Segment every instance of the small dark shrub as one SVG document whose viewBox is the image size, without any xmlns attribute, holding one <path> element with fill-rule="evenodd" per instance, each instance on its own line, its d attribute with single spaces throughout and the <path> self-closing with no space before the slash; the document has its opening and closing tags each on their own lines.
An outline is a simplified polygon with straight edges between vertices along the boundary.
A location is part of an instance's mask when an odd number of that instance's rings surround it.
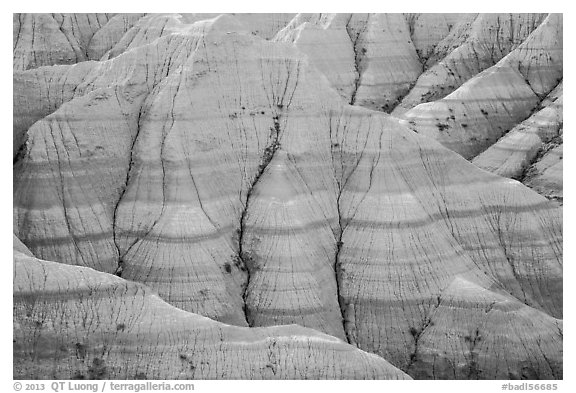
<svg viewBox="0 0 576 393">
<path fill-rule="evenodd" d="M 442 131 L 443 131 L 449 128 L 450 127 L 446 124 L 441 123 L 437 123 L 436 125 L 439 130 Z"/>
</svg>

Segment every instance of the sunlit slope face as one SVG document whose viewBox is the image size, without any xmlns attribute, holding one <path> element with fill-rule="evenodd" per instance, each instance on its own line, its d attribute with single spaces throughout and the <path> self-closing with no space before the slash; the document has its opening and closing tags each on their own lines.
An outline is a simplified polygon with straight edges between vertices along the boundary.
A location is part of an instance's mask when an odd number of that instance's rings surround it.
<svg viewBox="0 0 576 393">
<path fill-rule="evenodd" d="M 482 168 L 502 176 L 518 179 L 539 193 L 551 199 L 562 201 L 563 194 L 562 190 L 563 122 L 563 83 L 561 83 L 544 99 L 530 117 L 516 126 L 496 143 L 475 158 L 472 162 Z"/>
<path fill-rule="evenodd" d="M 369 53 L 389 53 L 376 48 L 394 44 L 369 41 L 371 23 L 405 23 L 385 16 L 296 16 L 293 20 L 270 16 L 259 19 L 226 15 L 215 17 L 168 15 L 137 18 L 133 43 L 99 61 L 15 71 L 14 234 L 40 259 L 96 269 L 148 287 L 169 305 L 228 324 L 253 328 L 295 324 L 319 331 L 378 355 L 417 378 L 561 378 L 562 258 L 562 217 L 560 208 L 518 182 L 485 172 L 420 131 L 419 125 L 349 103 L 355 84 L 337 75 L 348 71 L 346 56 L 337 61 L 334 73 L 309 51 L 326 36 L 338 40 L 358 30 Z M 469 81 L 484 86 L 494 86 L 506 94 L 515 81 L 488 69 L 493 83 Z M 341 370 L 328 377 L 388 377 L 362 367 L 351 374 Z M 546 346 L 542 352 L 504 351 L 518 342 Z M 469 346 L 466 337 L 499 337 L 492 344 Z M 515 312 L 502 305 L 487 313 L 476 312 L 491 302 L 513 304 Z M 535 335 L 525 318 L 533 314 L 540 335 Z M 420 37 L 417 55 L 432 49 Z M 450 330 L 454 343 L 435 339 Z M 139 33 L 147 29 L 158 33 L 153 40 Z M 362 60 L 381 73 L 378 60 Z M 431 323 L 448 315 L 454 324 Z M 334 43 L 334 47 L 354 54 L 354 48 Z M 452 94 L 465 96 L 466 84 Z M 505 362 L 510 371 L 506 376 L 499 371 Z M 165 31 L 158 32 L 159 20 L 167 23 Z M 546 369 L 543 359 L 551 359 L 553 365 Z M 459 355 L 449 352 L 459 345 Z"/>
<path fill-rule="evenodd" d="M 414 130 L 437 139 L 446 146 L 470 160 L 487 149 L 542 107 L 544 97 L 562 81 L 562 15 L 539 13 L 447 14 L 329 14 L 233 14 L 234 26 L 225 27 L 226 33 L 241 32 L 275 42 L 289 43 L 305 54 L 309 62 L 327 78 L 331 86 L 347 103 L 389 113 L 407 119 Z M 218 14 L 14 14 L 14 69 L 18 71 L 56 64 L 81 64 L 87 60 L 106 60 L 166 38 L 189 33 L 192 25 L 203 31 Z M 562 200 L 561 159 L 556 148 L 553 161 L 536 165 L 546 153 L 562 144 L 561 133 L 555 132 L 553 138 L 516 137 L 510 140 L 520 146 L 505 146 L 506 151 L 514 151 L 515 158 L 507 164 L 488 162 L 479 165 L 500 175 L 515 178 L 551 199 Z M 15 106 L 14 155 L 24 142 L 23 132 L 38 119 L 54 110 L 59 96 L 69 94 L 67 88 L 45 93 L 42 107 L 24 110 L 30 106 Z M 69 81 L 74 88 L 77 83 Z"/>
<path fill-rule="evenodd" d="M 331 336 L 295 325 L 253 329 L 226 325 L 170 306 L 145 286 L 90 269 L 40 260 L 22 253 L 20 247 L 14 251 L 14 378 L 21 379 L 244 379 L 410 379 L 407 375 L 379 357 L 362 351 Z"/>
<path fill-rule="evenodd" d="M 551 199 L 562 200 L 561 161 L 561 152 L 563 123 L 562 106 L 563 52 L 562 14 L 550 14 L 539 23 L 524 40 L 493 66 L 472 77 L 450 94 L 439 100 L 419 105 L 405 112 L 399 111 L 393 113 L 405 118 L 414 131 L 439 140 L 442 144 L 469 159 L 482 168 L 507 177 L 515 178 Z M 548 164 L 537 165 L 543 156 L 556 147 L 556 157 Z M 549 166 L 556 166 L 549 174 L 544 173 Z M 532 182 L 533 177 L 543 177 L 542 181 Z"/>
</svg>

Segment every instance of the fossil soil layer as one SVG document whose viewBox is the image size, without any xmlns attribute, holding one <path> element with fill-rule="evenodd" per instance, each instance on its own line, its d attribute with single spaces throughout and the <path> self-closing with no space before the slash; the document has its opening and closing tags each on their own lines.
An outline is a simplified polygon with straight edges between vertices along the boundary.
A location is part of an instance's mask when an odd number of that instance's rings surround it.
<svg viewBox="0 0 576 393">
<path fill-rule="evenodd" d="M 14 379 L 563 379 L 562 217 L 563 45 L 561 14 L 13 14 L 13 85 Z"/>
</svg>

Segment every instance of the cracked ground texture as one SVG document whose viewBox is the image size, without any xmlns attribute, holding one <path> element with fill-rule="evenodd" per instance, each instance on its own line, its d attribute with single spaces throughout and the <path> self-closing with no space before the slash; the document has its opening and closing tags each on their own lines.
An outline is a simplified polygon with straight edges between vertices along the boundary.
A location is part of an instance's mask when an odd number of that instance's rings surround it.
<svg viewBox="0 0 576 393">
<path fill-rule="evenodd" d="M 24 378 L 71 378 L 76 374 L 113 378 L 323 378 L 562 379 L 562 208 L 553 200 L 561 192 L 562 110 L 561 15 L 288 15 L 42 15 L 15 15 L 14 76 L 14 211 L 15 256 L 14 373 Z M 432 62 L 454 65 L 472 50 L 483 60 L 459 63 L 459 84 L 446 96 L 428 95 L 433 102 L 421 104 L 406 99 L 434 69 Z M 80 48 L 81 55 L 59 62 L 62 47 L 51 35 L 68 38 L 70 51 Z M 510 160 L 501 158 L 510 149 L 519 151 Z M 494 44 L 488 52 L 477 50 L 488 42 Z M 440 77 L 436 86 L 451 84 Z"/>
<path fill-rule="evenodd" d="M 253 329 L 226 325 L 201 316 L 180 310 L 164 302 L 149 287 L 90 269 L 36 259 L 21 245 L 15 246 L 14 255 L 15 377 L 21 379 L 35 378 L 48 379 L 66 376 L 76 379 L 239 379 L 307 378 L 322 379 L 344 378 L 395 379 L 411 379 L 407 375 L 378 356 L 364 352 L 331 336 L 295 325 Z"/>
</svg>

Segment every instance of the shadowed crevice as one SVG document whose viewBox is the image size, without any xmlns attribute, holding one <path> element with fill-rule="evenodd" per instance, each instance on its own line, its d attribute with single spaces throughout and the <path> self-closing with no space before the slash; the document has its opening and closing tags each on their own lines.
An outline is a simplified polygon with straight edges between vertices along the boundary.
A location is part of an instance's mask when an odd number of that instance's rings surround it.
<svg viewBox="0 0 576 393">
<path fill-rule="evenodd" d="M 276 152 L 280 147 L 280 135 L 281 131 L 280 122 L 281 115 L 277 113 L 273 118 L 274 125 L 270 130 L 270 142 L 264 150 L 258 170 L 250 186 L 247 191 L 246 200 L 240 218 L 240 226 L 237 231 L 238 235 L 238 258 L 240 262 L 244 267 L 246 272 L 246 280 L 242 290 L 243 310 L 248 326 L 252 326 L 252 319 L 250 315 L 250 311 L 247 306 L 248 289 L 250 282 L 251 273 L 254 269 L 252 258 L 244 248 L 244 237 L 246 233 L 246 223 L 250 204 L 253 193 L 256 186 L 272 160 Z M 278 109 L 283 109 L 279 104 Z"/>
</svg>

